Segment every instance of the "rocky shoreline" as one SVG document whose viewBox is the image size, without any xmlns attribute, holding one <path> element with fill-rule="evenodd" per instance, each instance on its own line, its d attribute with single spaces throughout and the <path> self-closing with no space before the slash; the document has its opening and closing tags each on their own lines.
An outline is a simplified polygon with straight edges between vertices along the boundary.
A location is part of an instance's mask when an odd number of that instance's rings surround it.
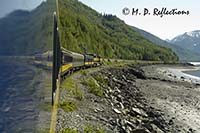
<svg viewBox="0 0 200 133">
<path fill-rule="evenodd" d="M 72 130 L 79 132 L 83 132 L 90 127 L 90 130 L 106 132 L 128 132 L 143 133 L 157 132 L 161 133 L 170 132 L 193 132 L 198 131 L 198 123 L 193 128 L 191 124 L 181 122 L 180 114 L 176 115 L 180 108 L 178 108 L 179 103 L 182 111 L 184 106 L 187 107 L 186 113 L 190 109 L 189 107 L 193 108 L 193 106 L 189 106 L 181 101 L 182 98 L 183 102 L 186 95 L 177 95 L 186 88 L 188 94 L 197 96 L 199 92 L 198 88 L 199 88 L 198 84 L 181 80 L 173 75 L 169 76 L 169 74 L 163 71 L 165 67 L 161 66 L 137 66 L 129 65 L 125 67 L 103 67 L 76 73 L 69 77 L 75 81 L 76 81 L 76 87 L 80 89 L 83 95 L 83 100 L 78 99 L 71 95 L 69 89 L 66 87 L 61 88 L 60 97 L 60 101 L 67 100 L 73 101 L 77 106 L 77 110 L 67 112 L 62 108 L 58 109 L 57 125 L 56 126 L 57 131 Z M 92 78 L 97 87 L 103 89 L 103 96 L 97 96 L 89 91 L 89 87 L 82 82 L 88 78 Z M 167 106 L 174 102 L 176 102 L 175 106 Z M 175 92 L 173 88 L 177 89 Z M 190 91 L 195 90 L 194 93 Z"/>
</svg>

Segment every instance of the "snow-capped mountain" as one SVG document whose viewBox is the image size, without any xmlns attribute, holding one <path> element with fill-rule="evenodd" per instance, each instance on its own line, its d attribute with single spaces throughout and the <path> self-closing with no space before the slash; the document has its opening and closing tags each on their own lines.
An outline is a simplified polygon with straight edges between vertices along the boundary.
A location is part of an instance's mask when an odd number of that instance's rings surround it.
<svg viewBox="0 0 200 133">
<path fill-rule="evenodd" d="M 196 31 L 187 32 L 181 35 L 179 35 L 171 40 L 170 43 L 174 44 L 175 45 L 179 46 L 185 49 L 187 49 L 195 53 L 196 53 L 200 54 L 200 30 L 194 30 Z"/>
<path fill-rule="evenodd" d="M 167 39 L 164 41 L 169 42 L 172 40 Z"/>
<path fill-rule="evenodd" d="M 132 27 L 135 31 L 139 32 L 142 36 L 158 45 L 160 45 L 171 49 L 179 56 L 179 60 L 182 61 L 200 61 L 200 54 L 193 53 L 193 52 L 187 49 L 185 49 L 181 47 L 170 43 L 171 39 L 170 41 L 169 39 L 163 40 L 156 36 L 148 32 L 143 30 L 136 27 Z"/>
</svg>

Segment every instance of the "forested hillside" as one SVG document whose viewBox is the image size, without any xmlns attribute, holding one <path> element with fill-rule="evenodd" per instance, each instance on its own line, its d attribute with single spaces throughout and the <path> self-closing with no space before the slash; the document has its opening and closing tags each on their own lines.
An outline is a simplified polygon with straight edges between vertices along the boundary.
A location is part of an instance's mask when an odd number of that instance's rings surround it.
<svg viewBox="0 0 200 133">
<path fill-rule="evenodd" d="M 40 52 L 43 52 L 47 50 L 52 49 L 52 20 L 53 12 L 55 9 L 55 1 L 53 0 L 46 0 L 48 1 L 44 2 L 39 6 L 35 9 L 31 11 L 26 11 L 18 10 L 11 13 L 5 17 L 0 19 L 0 51 L 0 55 L 29 55 Z"/>
<path fill-rule="evenodd" d="M 156 45 L 150 41 L 141 36 L 138 32 L 135 31 L 129 26 L 115 16 L 106 14 L 100 14 L 94 10 L 83 4 L 77 0 L 59 0 L 60 27 L 59 27 L 61 35 L 61 42 L 62 46 L 70 50 L 78 52 L 82 52 L 86 49 L 88 53 L 97 53 L 105 57 L 116 58 L 130 59 L 153 60 L 176 61 L 179 59 L 171 49 Z"/>
<path fill-rule="evenodd" d="M 107 14 L 100 14 L 94 10 L 83 4 L 77 0 L 59 0 L 59 5 L 60 23 L 59 27 L 60 33 L 60 41 L 62 46 L 70 50 L 81 53 L 87 52 L 88 53 L 96 53 L 104 57 L 109 58 L 135 59 L 146 60 L 160 60 L 173 62 L 179 59 L 171 49 L 156 45 L 143 37 L 129 26 L 115 16 Z M 47 0 L 47 1 L 42 3 L 42 4 L 32 11 L 25 11 L 19 10 L 11 13 L 7 16 L 1 19 L 0 20 L 0 48 L 0 55 L 32 55 L 39 52 L 39 53 L 47 51 L 52 49 L 52 15 L 55 8 L 55 0 Z"/>
</svg>

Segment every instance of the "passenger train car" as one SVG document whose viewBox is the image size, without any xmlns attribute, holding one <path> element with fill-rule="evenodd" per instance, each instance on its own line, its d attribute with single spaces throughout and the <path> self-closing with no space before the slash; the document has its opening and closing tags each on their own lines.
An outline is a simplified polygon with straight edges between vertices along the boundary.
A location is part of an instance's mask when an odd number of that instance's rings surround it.
<svg viewBox="0 0 200 133">
<path fill-rule="evenodd" d="M 65 76 L 67 74 L 76 70 L 78 70 L 82 68 L 83 68 L 84 64 L 85 64 L 84 59 L 85 59 L 84 55 L 70 51 L 63 48 L 61 50 L 62 61 L 61 62 L 61 77 Z"/>
<path fill-rule="evenodd" d="M 61 77 L 63 77 L 68 74 L 74 71 L 87 68 L 90 67 L 95 67 L 101 65 L 102 59 L 100 56 L 96 56 L 95 54 L 83 54 L 77 53 L 67 50 L 63 48 L 61 48 Z"/>
<path fill-rule="evenodd" d="M 52 81 L 52 85 L 53 83 L 52 90 L 52 106 L 54 103 L 54 99 L 56 94 L 56 90 L 59 86 L 60 82 L 66 75 L 71 73 L 77 70 L 98 66 L 102 64 L 102 59 L 101 57 L 96 55 L 97 54 L 82 54 L 70 51 L 60 46 L 59 39 L 58 25 L 57 20 L 56 13 L 54 13 L 54 23 L 53 42 L 53 64 Z"/>
</svg>

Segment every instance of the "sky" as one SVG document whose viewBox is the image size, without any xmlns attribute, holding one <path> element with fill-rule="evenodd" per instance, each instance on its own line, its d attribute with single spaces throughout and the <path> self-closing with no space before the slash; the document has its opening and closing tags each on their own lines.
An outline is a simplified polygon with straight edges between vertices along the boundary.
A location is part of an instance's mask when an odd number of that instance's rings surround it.
<svg viewBox="0 0 200 133">
<path fill-rule="evenodd" d="M 200 0 L 147 0 L 78 0 L 85 4 L 94 9 L 100 13 L 112 14 L 115 15 L 121 19 L 125 21 L 126 24 L 134 26 L 149 32 L 161 38 L 162 39 L 171 39 L 178 35 L 183 34 L 183 33 L 195 30 L 200 30 Z M 154 16 L 153 13 L 154 8 L 157 8 L 161 10 L 164 6 L 165 7 L 169 10 L 177 8 L 177 10 L 184 11 L 189 11 L 189 15 L 172 15 L 160 17 L 161 16 Z M 142 15 L 125 15 L 121 12 L 126 6 L 131 12 L 134 7 L 135 11 L 138 8 Z M 144 8 L 147 8 L 151 14 L 149 15 L 144 16 L 143 14 L 144 12 Z"/>
<path fill-rule="evenodd" d="M 45 0 L 0 0 L 0 18 L 4 17 L 7 13 L 8 14 L 14 10 L 18 9 L 31 10 L 37 7 L 42 1 L 47 1 Z"/>
</svg>

